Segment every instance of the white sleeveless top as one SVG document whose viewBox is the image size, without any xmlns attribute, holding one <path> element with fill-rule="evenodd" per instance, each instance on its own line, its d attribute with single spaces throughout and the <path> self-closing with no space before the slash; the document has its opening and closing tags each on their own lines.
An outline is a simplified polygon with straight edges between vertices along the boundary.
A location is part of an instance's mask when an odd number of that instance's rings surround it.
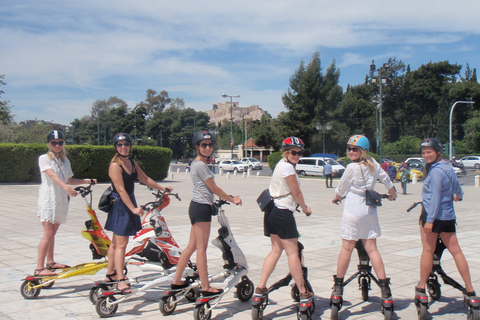
<svg viewBox="0 0 480 320">
<path fill-rule="evenodd" d="M 290 210 L 294 212 L 297 206 L 297 204 L 285 179 L 286 177 L 294 174 L 300 186 L 300 182 L 296 173 L 295 169 L 293 165 L 282 158 L 277 164 L 272 175 L 272 177 L 269 188 L 270 193 L 272 197 L 278 199 L 274 199 L 275 206 L 281 209 L 286 209 Z"/>
</svg>

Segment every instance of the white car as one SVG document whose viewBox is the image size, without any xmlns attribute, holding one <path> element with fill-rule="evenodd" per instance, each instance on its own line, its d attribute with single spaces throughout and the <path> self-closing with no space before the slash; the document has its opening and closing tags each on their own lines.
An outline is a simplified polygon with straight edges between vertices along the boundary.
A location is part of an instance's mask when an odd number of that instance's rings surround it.
<svg viewBox="0 0 480 320">
<path fill-rule="evenodd" d="M 465 168 L 472 168 L 479 169 L 480 167 L 480 156 L 466 156 L 459 159 L 459 162 L 463 164 Z"/>
<path fill-rule="evenodd" d="M 240 161 L 241 162 L 247 165 L 249 169 L 257 170 L 261 170 L 263 169 L 263 165 L 260 161 L 255 158 L 251 157 L 243 157 L 245 158 L 241 158 Z"/>
<path fill-rule="evenodd" d="M 245 164 L 237 160 L 224 160 L 222 161 L 221 161 L 218 167 L 218 168 L 223 170 L 224 171 L 237 171 L 241 172 L 249 170 L 248 169 L 248 165 Z"/>
<path fill-rule="evenodd" d="M 332 158 L 324 157 L 326 158 L 320 157 L 302 157 L 296 165 L 295 169 L 298 174 L 302 176 L 312 175 L 313 176 L 323 176 L 324 166 L 324 159 L 325 161 L 329 160 L 332 167 L 332 177 L 341 177 L 345 171 L 345 167 L 341 165 Z"/>
</svg>

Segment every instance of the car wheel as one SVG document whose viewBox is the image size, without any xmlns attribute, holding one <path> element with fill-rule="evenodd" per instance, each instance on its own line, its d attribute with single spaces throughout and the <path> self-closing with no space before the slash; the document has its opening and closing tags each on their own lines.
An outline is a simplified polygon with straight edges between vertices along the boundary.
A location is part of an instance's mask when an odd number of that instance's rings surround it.
<svg viewBox="0 0 480 320">
<path fill-rule="evenodd" d="M 474 165 L 475 169 L 479 169 L 480 168 L 480 164 L 478 163 L 477 163 Z"/>
</svg>

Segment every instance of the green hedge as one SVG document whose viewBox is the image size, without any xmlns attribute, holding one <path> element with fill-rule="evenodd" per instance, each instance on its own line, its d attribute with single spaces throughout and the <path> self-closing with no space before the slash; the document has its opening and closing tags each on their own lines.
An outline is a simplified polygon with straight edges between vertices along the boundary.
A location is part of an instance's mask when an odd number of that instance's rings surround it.
<svg viewBox="0 0 480 320">
<path fill-rule="evenodd" d="M 40 182 L 40 174 L 38 164 L 38 157 L 48 151 L 46 144 L 0 144 L 0 162 L 2 166 L 0 173 L 0 182 L 9 183 Z M 68 159 L 70 160 L 74 177 L 79 178 L 97 178 L 99 182 L 109 181 L 108 172 L 108 166 L 114 154 L 114 150 L 112 146 L 96 146 L 70 145 L 65 147 L 68 153 Z M 132 151 L 132 157 L 137 161 L 144 172 L 153 180 L 160 181 L 167 177 L 168 169 L 172 156 L 172 150 L 160 147 L 139 146 L 135 146 Z"/>
<path fill-rule="evenodd" d="M 274 170 L 276 165 L 281 158 L 282 160 L 283 154 L 283 152 L 281 151 L 276 151 L 278 152 L 274 152 L 267 156 L 267 161 L 269 166 L 272 171 Z"/>
</svg>

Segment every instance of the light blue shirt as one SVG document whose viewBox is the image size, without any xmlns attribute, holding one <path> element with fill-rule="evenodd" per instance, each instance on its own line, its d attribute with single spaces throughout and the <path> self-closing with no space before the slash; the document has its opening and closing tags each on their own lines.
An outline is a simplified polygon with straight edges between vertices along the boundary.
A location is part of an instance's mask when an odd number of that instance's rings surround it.
<svg viewBox="0 0 480 320">
<path fill-rule="evenodd" d="M 463 197 L 463 191 L 452 167 L 448 163 L 447 161 L 439 161 L 431 166 L 429 173 L 424 181 L 422 193 L 424 210 L 425 208 L 427 215 L 426 223 L 427 222 L 433 223 L 435 219 L 442 220 L 451 220 L 456 219 L 453 203 L 455 193 L 459 199 Z"/>
<path fill-rule="evenodd" d="M 324 173 L 327 174 L 331 174 L 332 172 L 332 165 L 328 163 L 325 163 L 324 168 Z"/>
</svg>

